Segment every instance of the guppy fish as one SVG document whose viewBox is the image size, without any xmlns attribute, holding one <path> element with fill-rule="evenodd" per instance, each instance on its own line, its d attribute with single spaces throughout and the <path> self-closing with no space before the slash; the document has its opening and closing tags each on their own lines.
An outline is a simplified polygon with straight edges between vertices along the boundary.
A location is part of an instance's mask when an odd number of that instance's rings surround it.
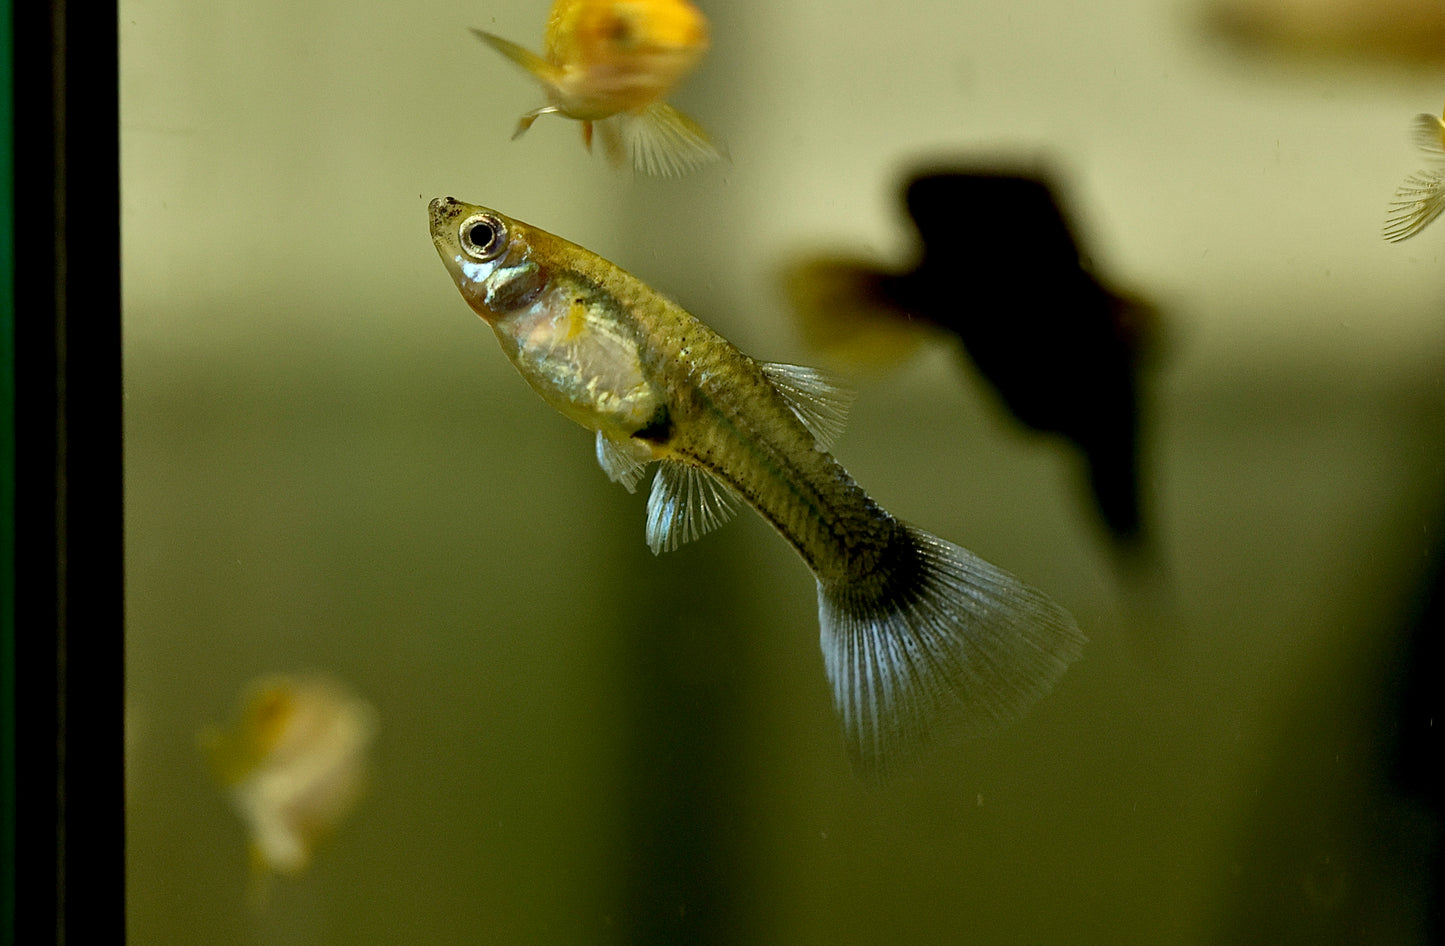
<svg viewBox="0 0 1445 946">
<path fill-rule="evenodd" d="M 548 104 L 524 114 L 513 137 L 519 137 L 540 115 L 553 113 L 581 121 L 584 141 L 590 151 L 594 127 L 601 131 L 605 150 L 615 166 L 628 154 L 635 169 L 662 176 L 680 175 L 719 158 L 720 152 L 698 124 L 662 100 L 694 69 L 709 47 L 709 24 L 701 12 L 686 0 L 557 0 L 551 11 L 544 34 L 544 57 L 496 35 L 473 29 L 476 35 L 537 79 L 547 91 Z"/>
<path fill-rule="evenodd" d="M 1427 114 L 1419 114 L 1412 126 L 1412 136 L 1416 144 L 1428 157 L 1433 166 L 1409 176 L 1397 191 L 1390 205 L 1383 231 L 1385 239 L 1391 242 L 1402 241 L 1418 233 L 1445 210 L 1445 118 Z"/>
<path fill-rule="evenodd" d="M 376 729 L 375 714 L 369 705 L 336 680 L 322 675 L 297 676 L 269 675 L 249 683 L 240 702 L 237 718 L 227 728 L 212 726 L 203 732 L 201 740 L 217 779 L 228 789 L 230 800 L 250 831 L 252 864 L 257 900 L 262 900 L 271 873 L 297 874 L 308 865 L 315 844 L 351 811 L 364 784 L 369 748 Z"/>
<path fill-rule="evenodd" d="M 1276 61 L 1341 59 L 1359 62 L 1438 64 L 1445 58 L 1445 23 L 1440 0 L 1213 0 L 1203 9 L 1202 26 L 1245 51 L 1267 55 Z"/>
<path fill-rule="evenodd" d="M 778 530 L 804 559 L 817 580 L 822 652 L 852 762 L 861 774 L 881 778 L 916 754 L 940 728 L 982 732 L 1018 716 L 1052 687 L 1086 642 L 1070 615 L 1046 596 L 966 550 L 901 522 L 878 506 L 827 451 L 842 425 L 848 401 L 815 370 L 755 361 L 671 301 L 608 261 L 572 243 L 491 210 L 440 197 L 429 205 L 431 236 L 466 303 L 492 327 L 505 353 L 530 385 L 561 413 L 596 433 L 596 458 L 609 477 L 632 490 L 648 462 L 661 461 L 647 504 L 646 540 L 654 553 L 675 548 L 728 520 L 742 500 Z"/>
<path fill-rule="evenodd" d="M 1144 405 L 1142 374 L 1150 352 L 1155 319 L 1152 307 L 1141 299 L 1109 288 L 1090 268 L 1051 184 L 1040 175 L 985 168 L 928 170 L 911 176 L 904 189 L 904 203 L 918 235 L 919 254 L 910 267 L 895 270 L 870 260 L 815 256 L 793 265 L 785 280 L 804 335 L 818 348 L 876 352 L 901 347 L 889 339 L 931 327 L 953 334 L 1011 414 L 1031 430 L 1064 437 L 1082 457 L 1094 506 L 1120 551 L 1130 559 L 1145 560 L 1149 541 L 1140 468 L 1140 418 Z"/>
</svg>

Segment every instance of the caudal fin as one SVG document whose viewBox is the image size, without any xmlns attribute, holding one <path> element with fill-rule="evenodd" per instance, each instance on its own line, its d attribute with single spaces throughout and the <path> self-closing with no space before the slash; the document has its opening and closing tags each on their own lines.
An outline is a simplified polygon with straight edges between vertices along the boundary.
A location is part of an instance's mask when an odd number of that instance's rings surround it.
<svg viewBox="0 0 1445 946">
<path fill-rule="evenodd" d="M 1445 170 L 1433 168 L 1410 175 L 1397 191 L 1389 207 L 1383 230 L 1384 238 L 1390 242 L 1400 242 L 1417 234 L 1445 211 Z"/>
<path fill-rule="evenodd" d="M 620 113 L 598 123 L 608 157 L 616 167 L 629 160 L 635 171 L 663 177 L 681 176 L 721 159 L 723 154 L 718 145 L 695 121 L 666 103 L 655 102 L 639 113 Z"/>
<path fill-rule="evenodd" d="M 1049 691 L 1079 654 L 1086 639 L 1070 615 L 1046 596 L 962 548 L 919 530 L 907 529 L 912 548 L 895 557 L 893 571 L 874 587 L 819 585 L 820 641 L 854 769 L 867 777 L 882 779 L 911 759 L 942 730 L 980 735 L 1020 716 Z"/>
<path fill-rule="evenodd" d="M 787 264 L 782 273 L 783 286 L 796 318 L 797 326 L 806 344 L 854 371 L 879 371 L 896 367 L 913 355 L 934 327 L 898 305 L 890 296 L 887 287 L 893 276 L 872 262 L 861 258 L 828 256 L 799 259 Z"/>
</svg>

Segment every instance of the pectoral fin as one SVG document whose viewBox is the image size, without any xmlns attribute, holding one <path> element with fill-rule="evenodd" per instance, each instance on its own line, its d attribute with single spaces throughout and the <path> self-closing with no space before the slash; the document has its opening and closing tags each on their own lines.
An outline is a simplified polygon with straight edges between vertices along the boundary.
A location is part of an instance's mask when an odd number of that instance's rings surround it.
<svg viewBox="0 0 1445 946">
<path fill-rule="evenodd" d="M 560 75 L 560 68 L 526 48 L 493 34 L 473 28 L 471 31 L 479 38 L 540 81 L 549 86 L 554 86 Z"/>
<path fill-rule="evenodd" d="M 665 460 L 660 465 L 649 496 L 646 529 L 647 542 L 654 554 L 673 550 L 685 542 L 696 539 L 729 520 L 737 512 L 737 500 L 729 487 L 707 471 L 675 461 Z"/>
<path fill-rule="evenodd" d="M 541 115 L 559 112 L 555 106 L 544 106 L 525 113 L 519 120 L 518 125 L 511 139 L 515 140 L 523 135 Z"/>
<path fill-rule="evenodd" d="M 599 430 L 596 435 L 596 454 L 598 462 L 602 469 L 612 481 L 620 483 L 630 492 L 635 492 L 636 485 L 651 457 L 640 452 L 632 442 L 621 444 L 614 442 Z"/>
</svg>

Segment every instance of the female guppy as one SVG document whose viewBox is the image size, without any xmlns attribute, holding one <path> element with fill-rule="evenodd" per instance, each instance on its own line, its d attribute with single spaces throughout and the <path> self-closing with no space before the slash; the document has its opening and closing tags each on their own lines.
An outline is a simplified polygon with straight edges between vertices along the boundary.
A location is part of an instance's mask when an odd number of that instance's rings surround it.
<svg viewBox="0 0 1445 946">
<path fill-rule="evenodd" d="M 636 278 L 581 247 L 485 208 L 439 197 L 429 207 L 432 239 L 466 302 L 492 327 L 507 355 L 532 387 L 560 412 L 596 433 L 596 456 L 607 476 L 633 490 L 647 462 L 662 461 L 648 500 L 646 537 L 655 554 L 699 536 L 732 516 L 740 497 L 792 543 L 816 576 L 823 657 L 853 764 L 864 775 L 882 777 L 914 755 L 941 728 L 981 733 L 1020 715 L 1053 686 L 1086 641 L 1069 614 L 1042 594 L 966 550 L 900 522 L 877 505 L 827 451 L 841 427 L 848 400 L 820 374 L 807 368 L 757 362 Z"/>
</svg>

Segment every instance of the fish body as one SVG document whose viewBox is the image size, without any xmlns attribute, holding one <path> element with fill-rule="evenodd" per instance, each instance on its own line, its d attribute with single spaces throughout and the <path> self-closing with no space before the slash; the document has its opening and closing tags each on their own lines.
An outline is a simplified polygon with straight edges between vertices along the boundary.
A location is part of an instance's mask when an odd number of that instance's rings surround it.
<svg viewBox="0 0 1445 946">
<path fill-rule="evenodd" d="M 916 175 L 906 186 L 905 203 L 920 238 L 921 253 L 911 268 L 895 271 L 864 260 L 812 259 L 795 266 L 788 277 L 790 296 L 811 339 L 827 348 L 836 338 L 856 349 L 855 337 L 877 351 L 883 330 L 932 326 L 955 337 L 1012 415 L 1030 429 L 1066 438 L 1083 454 L 1095 509 L 1121 548 L 1132 552 L 1143 544 L 1145 529 L 1139 469 L 1140 371 L 1154 314 L 1146 303 L 1106 288 L 1083 261 L 1076 240 L 1047 183 L 1035 177 L 992 171 L 941 171 Z"/>
<path fill-rule="evenodd" d="M 848 398 L 815 370 L 753 360 L 676 304 L 621 269 L 576 245 L 485 208 L 441 197 L 430 204 L 431 237 L 466 302 L 492 327 L 508 357 L 535 390 L 562 413 L 595 432 L 597 457 L 607 475 L 632 489 L 648 462 L 661 462 L 648 500 L 647 541 L 655 553 L 673 548 L 727 521 L 741 501 L 754 509 L 795 547 L 816 577 L 824 658 L 853 763 L 865 775 L 883 775 L 918 752 L 936 730 L 956 727 L 980 733 L 1020 714 L 1047 691 L 1080 652 L 1084 638 L 1068 613 L 1040 593 L 963 549 L 902 523 L 876 504 L 827 450 L 842 428 Z"/>
<path fill-rule="evenodd" d="M 683 173 L 721 157 L 718 149 L 700 126 L 664 101 L 668 95 L 699 63 L 710 45 L 710 26 L 700 11 L 686 0 L 556 0 L 547 21 L 543 56 L 495 35 L 477 29 L 472 32 L 542 83 L 549 103 L 522 116 L 516 134 L 523 134 L 541 114 L 557 114 L 582 122 L 584 140 L 590 150 L 594 129 L 600 130 L 608 157 L 617 165 L 629 156 L 636 169 L 665 176 Z"/>
<path fill-rule="evenodd" d="M 370 706 L 330 677 L 273 675 L 253 681 L 243 694 L 236 719 L 227 727 L 209 727 L 202 735 L 202 743 L 217 779 L 227 790 L 234 807 L 251 833 L 251 858 L 259 895 L 271 873 L 297 874 L 308 865 L 315 845 L 353 809 L 364 783 L 369 747 L 375 732 L 375 715 Z"/>
<path fill-rule="evenodd" d="M 1427 114 L 1419 114 L 1412 125 L 1412 137 L 1417 147 L 1427 156 L 1429 167 L 1410 175 L 1397 191 L 1389 207 L 1383 233 L 1385 239 L 1391 242 L 1399 242 L 1417 234 L 1445 211 L 1445 118 Z"/>
<path fill-rule="evenodd" d="M 1439 65 L 1445 58 L 1445 14 L 1439 0 L 1211 0 L 1204 8 L 1203 25 L 1215 34 L 1245 50 L 1281 62 L 1335 59 L 1420 66 Z"/>
</svg>

